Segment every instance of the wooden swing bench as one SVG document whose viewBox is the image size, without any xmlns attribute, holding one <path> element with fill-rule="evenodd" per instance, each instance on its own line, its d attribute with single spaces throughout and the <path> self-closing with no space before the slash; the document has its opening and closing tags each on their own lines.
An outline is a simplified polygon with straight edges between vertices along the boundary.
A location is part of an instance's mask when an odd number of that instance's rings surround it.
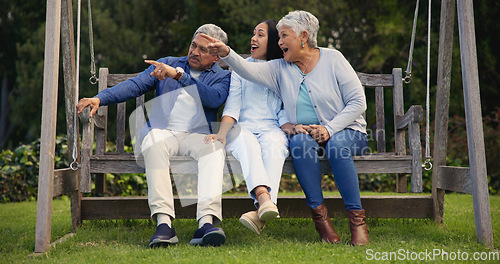
<svg viewBox="0 0 500 264">
<path fill-rule="evenodd" d="M 422 193 L 422 159 L 420 137 L 420 123 L 423 118 L 422 106 L 412 106 L 404 114 L 402 78 L 402 70 L 396 67 L 391 74 L 373 74 L 357 73 L 365 88 L 375 88 L 376 120 L 376 131 L 374 136 L 377 142 L 377 152 L 353 158 L 359 174 L 380 173 L 395 173 L 397 180 L 396 192 L 407 192 L 407 174 L 411 174 L 411 192 Z M 126 102 L 117 104 L 116 139 L 116 152 L 106 152 L 107 114 L 107 107 L 100 107 L 97 114 L 89 120 L 87 108 L 80 116 L 83 127 L 81 154 L 81 167 L 80 193 L 91 193 L 91 174 L 95 174 L 95 193 L 105 193 L 105 173 L 145 173 L 144 168 L 138 165 L 133 153 L 124 153 L 125 136 Z M 433 218 L 432 196 L 403 195 L 391 196 L 362 196 L 362 202 L 368 217 L 395 218 Z M 100 219 L 148 219 L 150 215 L 146 197 L 82 197 L 81 202 L 81 218 L 76 221 Z M 282 217 L 310 217 L 310 211 L 305 202 L 305 196 L 281 196 L 277 198 Z M 394 115 L 395 139 L 395 152 L 386 152 L 384 94 L 384 89 L 392 88 L 393 100 L 393 109 L 389 113 Z M 253 204 L 247 196 L 223 196 L 223 217 L 238 217 L 243 213 L 254 209 Z M 138 74 L 109 74 L 107 67 L 99 70 L 99 91 L 109 88 Z M 195 159 L 185 156 L 176 156 L 171 159 L 171 173 L 185 173 L 197 167 Z M 332 215 L 341 215 L 344 211 L 343 202 L 339 196 L 327 196 L 324 200 Z M 178 196 L 175 200 L 176 214 L 178 218 L 194 218 L 196 210 L 196 205 L 182 207 Z M 241 168 L 238 161 L 229 154 L 226 159 L 224 173 L 241 174 Z M 291 158 L 287 158 L 283 170 L 283 174 L 293 174 L 294 170 Z M 322 173 L 332 174 L 327 159 L 321 161 Z M 144 95 L 136 99 L 136 110 L 144 105 Z M 409 155 L 406 146 L 406 132 L 408 130 Z M 95 152 L 92 151 L 95 133 Z"/>
</svg>

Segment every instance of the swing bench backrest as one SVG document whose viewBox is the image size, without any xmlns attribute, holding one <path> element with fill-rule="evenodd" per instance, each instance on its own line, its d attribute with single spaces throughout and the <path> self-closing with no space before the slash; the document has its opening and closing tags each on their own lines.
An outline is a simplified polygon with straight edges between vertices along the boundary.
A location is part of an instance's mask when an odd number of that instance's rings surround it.
<svg viewBox="0 0 500 264">
<path fill-rule="evenodd" d="M 357 73 L 368 95 L 372 93 L 367 89 L 374 89 L 375 99 L 376 119 L 375 124 L 368 124 L 368 128 L 375 128 L 373 136 L 376 141 L 376 150 L 364 156 L 353 157 L 359 174 L 384 173 L 394 173 L 399 181 L 396 189 L 400 192 L 407 192 L 406 174 L 411 174 L 411 192 L 422 192 L 422 154 L 420 138 L 420 124 L 423 118 L 422 106 L 412 106 L 404 113 L 402 69 L 396 67 L 391 74 L 373 74 Z M 88 112 L 84 112 L 80 117 L 83 123 L 82 146 L 82 169 L 80 186 L 81 192 L 91 192 L 91 174 L 96 174 L 95 180 L 96 192 L 105 192 L 104 173 L 144 173 L 144 168 L 138 165 L 133 154 L 124 152 L 126 129 L 126 102 L 117 105 L 116 131 L 116 152 L 106 152 L 106 137 L 108 124 L 107 115 L 108 107 L 100 107 L 98 113 L 92 119 L 88 119 Z M 99 91 L 106 89 L 137 75 L 138 74 L 109 74 L 107 67 L 99 70 Z M 180 156 L 171 158 L 171 171 L 178 173 L 190 171 L 197 167 L 194 160 L 189 157 Z M 229 155 L 226 160 L 225 173 L 233 174 L 242 174 L 239 162 Z M 388 112 L 384 103 L 384 89 L 392 89 L 392 108 Z M 385 121 L 390 119 L 387 114 L 391 115 L 394 122 L 394 133 L 386 133 L 385 126 Z M 294 169 L 290 157 L 285 163 L 283 170 L 284 174 L 294 174 Z M 324 174 L 331 174 L 331 170 L 327 160 L 321 160 L 321 168 Z M 144 104 L 144 96 L 136 98 L 136 109 L 140 109 Z M 390 142 L 394 142 L 393 152 L 386 152 L 386 146 Z M 385 137 L 390 134 L 394 134 L 394 140 L 389 140 Z M 92 151 L 94 139 L 94 129 L 95 131 L 95 151 Z M 408 130 L 408 142 L 406 135 Z"/>
</svg>

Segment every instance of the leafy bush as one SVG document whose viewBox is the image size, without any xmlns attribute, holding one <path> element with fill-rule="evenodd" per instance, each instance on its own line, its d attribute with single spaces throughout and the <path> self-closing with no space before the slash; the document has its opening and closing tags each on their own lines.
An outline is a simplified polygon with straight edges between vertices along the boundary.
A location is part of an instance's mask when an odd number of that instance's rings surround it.
<svg viewBox="0 0 500 264">
<path fill-rule="evenodd" d="M 0 202 L 14 202 L 26 200 L 35 200 L 37 196 L 39 167 L 40 147 L 40 141 L 38 140 L 28 144 L 23 144 L 17 147 L 13 150 L 3 150 L 0 154 Z M 68 166 L 66 159 L 67 151 L 67 143 L 65 137 L 56 137 L 55 167 L 60 168 Z"/>
<path fill-rule="evenodd" d="M 125 174 L 106 174 L 106 195 L 113 196 L 143 196 L 147 195 L 147 185 L 146 176 L 142 174 L 134 174 L 129 173 Z"/>
<path fill-rule="evenodd" d="M 497 107 L 493 112 L 483 118 L 484 139 L 486 156 L 486 162 L 488 178 L 489 192 L 492 194 L 500 194 L 500 151 L 500 107 Z M 461 162 L 463 166 L 468 166 L 469 162 L 468 155 L 468 151 L 466 127 L 466 122 L 464 117 L 460 116 L 453 116 L 450 120 L 448 147 L 448 151 L 447 153 L 448 159 Z"/>
</svg>

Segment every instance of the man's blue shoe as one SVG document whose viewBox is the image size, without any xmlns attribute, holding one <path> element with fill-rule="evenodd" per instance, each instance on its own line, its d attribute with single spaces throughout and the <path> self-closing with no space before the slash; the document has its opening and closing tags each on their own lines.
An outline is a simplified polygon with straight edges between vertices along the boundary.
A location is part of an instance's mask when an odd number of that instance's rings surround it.
<svg viewBox="0 0 500 264">
<path fill-rule="evenodd" d="M 190 242 L 191 245 L 210 246 L 219 246 L 225 243 L 226 237 L 223 229 L 219 227 L 214 227 L 211 223 L 206 223 L 200 228 L 196 230 L 192 239 Z"/>
<path fill-rule="evenodd" d="M 149 246 L 150 248 L 163 247 L 178 243 L 179 239 L 176 235 L 174 227 L 170 228 L 167 224 L 161 224 L 157 226 L 156 232 L 152 237 L 150 240 Z"/>
</svg>

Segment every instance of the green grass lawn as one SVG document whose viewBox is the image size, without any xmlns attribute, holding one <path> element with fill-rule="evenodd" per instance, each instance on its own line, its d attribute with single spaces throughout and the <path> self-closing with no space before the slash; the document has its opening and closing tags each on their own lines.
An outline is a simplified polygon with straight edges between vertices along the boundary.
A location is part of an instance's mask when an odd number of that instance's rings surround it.
<svg viewBox="0 0 500 264">
<path fill-rule="evenodd" d="M 448 194 L 445 198 L 445 222 L 443 226 L 438 225 L 429 219 L 368 219 L 370 234 L 370 245 L 363 247 L 351 247 L 347 243 L 350 238 L 347 219 L 343 218 L 333 218 L 334 226 L 343 240 L 342 244 L 332 245 L 321 243 L 311 219 L 278 219 L 269 223 L 260 236 L 246 229 L 235 219 L 224 219 L 222 224 L 227 236 L 226 244 L 218 248 L 189 246 L 189 242 L 197 226 L 194 219 L 178 219 L 173 222 L 180 240 L 179 244 L 171 247 L 152 250 L 146 247 L 155 230 L 154 224 L 149 220 L 85 221 L 74 235 L 59 243 L 44 254 L 33 256 L 35 240 L 36 202 L 29 202 L 0 204 L 0 263 L 173 263 L 348 263 L 371 262 L 385 257 L 392 258 L 392 263 L 411 262 L 425 262 L 417 258 L 449 263 L 463 262 L 468 263 L 475 261 L 461 261 L 466 255 L 470 260 L 475 256 L 493 259 L 489 261 L 476 261 L 483 263 L 500 263 L 498 250 L 491 250 L 476 242 L 472 201 L 472 195 Z M 54 200 L 53 209 L 52 242 L 71 232 L 70 208 L 68 198 Z M 490 196 L 491 211 L 495 249 L 500 246 L 500 196 Z M 447 252 L 449 261 L 440 261 L 446 259 Z M 444 253 L 443 257 L 434 254 Z"/>
</svg>

